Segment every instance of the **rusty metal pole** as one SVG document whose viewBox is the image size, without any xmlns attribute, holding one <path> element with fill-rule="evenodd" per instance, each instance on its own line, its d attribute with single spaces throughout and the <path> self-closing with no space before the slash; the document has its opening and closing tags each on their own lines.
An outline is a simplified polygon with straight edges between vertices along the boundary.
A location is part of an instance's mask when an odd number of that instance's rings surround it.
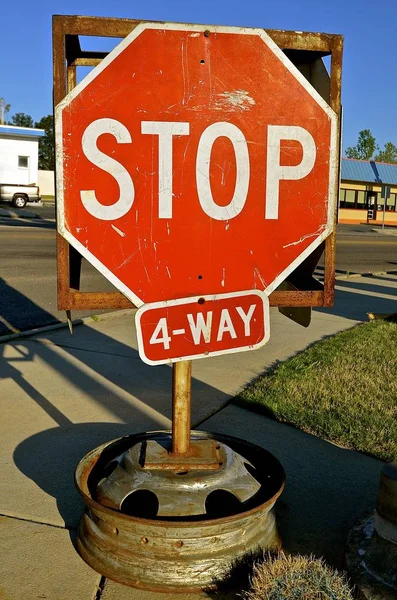
<svg viewBox="0 0 397 600">
<path fill-rule="evenodd" d="M 189 451 L 190 447 L 191 413 L 191 375 L 192 361 L 181 361 L 173 364 L 172 410 L 172 454 L 185 454 Z"/>
</svg>

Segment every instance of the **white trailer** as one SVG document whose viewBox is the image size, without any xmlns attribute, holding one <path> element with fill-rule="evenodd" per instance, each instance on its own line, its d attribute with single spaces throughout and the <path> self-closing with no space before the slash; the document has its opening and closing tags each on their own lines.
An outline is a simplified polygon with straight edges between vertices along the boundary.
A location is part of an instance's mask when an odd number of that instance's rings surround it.
<svg viewBox="0 0 397 600">
<path fill-rule="evenodd" d="M 8 125 L 0 125 L 0 184 L 33 185 L 38 184 L 38 153 L 39 139 L 45 135 L 44 130 L 40 129 L 14 126 Z"/>
</svg>

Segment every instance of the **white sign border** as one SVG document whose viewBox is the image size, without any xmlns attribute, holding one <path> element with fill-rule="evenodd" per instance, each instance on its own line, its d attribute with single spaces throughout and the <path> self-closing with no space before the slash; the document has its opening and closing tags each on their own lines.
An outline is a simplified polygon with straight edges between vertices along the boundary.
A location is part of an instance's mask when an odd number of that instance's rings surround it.
<svg viewBox="0 0 397 600">
<path fill-rule="evenodd" d="M 229 33 L 243 35 L 258 35 L 302 86 L 329 117 L 331 125 L 329 178 L 328 207 L 327 223 L 324 229 L 306 249 L 263 290 L 265 294 L 270 295 L 288 276 L 300 264 L 332 233 L 334 224 L 335 206 L 337 200 L 334 194 L 338 178 L 337 141 L 338 137 L 337 120 L 336 114 L 328 104 L 263 29 L 238 27 L 175 23 L 142 22 L 135 27 L 98 65 L 55 107 L 56 178 L 57 216 L 57 224 L 58 232 L 85 258 L 119 290 L 139 308 L 145 303 L 66 229 L 65 224 L 64 204 L 63 149 L 62 112 L 78 94 L 109 66 L 114 59 L 144 31 L 148 29 L 200 32 L 209 31 L 213 33 Z"/>
<path fill-rule="evenodd" d="M 268 297 L 263 291 L 257 290 L 248 290 L 223 294 L 203 295 L 156 302 L 145 304 L 138 309 L 135 315 L 135 319 L 137 335 L 139 355 L 142 361 L 151 366 L 166 364 L 170 365 L 185 360 L 193 360 L 203 358 L 207 358 L 246 351 L 257 350 L 266 344 L 270 338 L 270 307 Z M 235 348 L 180 357 L 156 361 L 149 360 L 145 353 L 141 324 L 142 315 L 149 310 L 160 308 L 170 308 L 174 306 L 193 304 L 197 303 L 199 299 L 203 298 L 207 301 L 221 301 L 224 299 L 242 297 L 240 296 L 253 295 L 257 296 L 262 300 L 264 313 L 264 329 L 265 335 L 263 339 L 256 344 L 243 346 Z"/>
</svg>

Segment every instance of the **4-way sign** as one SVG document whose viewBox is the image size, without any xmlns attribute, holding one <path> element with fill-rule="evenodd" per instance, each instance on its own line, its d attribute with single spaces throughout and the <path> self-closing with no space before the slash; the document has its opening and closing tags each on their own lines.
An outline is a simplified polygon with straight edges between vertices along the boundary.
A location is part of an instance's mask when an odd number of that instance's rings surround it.
<svg viewBox="0 0 397 600">
<path fill-rule="evenodd" d="M 260 347 L 269 337 L 267 296 L 332 232 L 335 184 L 337 175 L 336 114 L 263 30 L 179 24 L 140 23 L 56 108 L 58 227 L 61 234 L 140 309 L 136 315 L 142 360 L 154 364 Z M 195 344 L 197 322 L 208 324 L 210 318 L 211 325 Z"/>
<path fill-rule="evenodd" d="M 185 360 L 234 352 L 259 348 L 268 341 L 270 335 L 269 322 L 269 308 L 267 296 L 258 290 L 252 290 L 248 292 L 238 292 L 174 300 L 143 305 L 137 312 L 136 318 L 140 356 L 144 362 L 152 365 L 176 361 L 182 355 Z"/>
</svg>

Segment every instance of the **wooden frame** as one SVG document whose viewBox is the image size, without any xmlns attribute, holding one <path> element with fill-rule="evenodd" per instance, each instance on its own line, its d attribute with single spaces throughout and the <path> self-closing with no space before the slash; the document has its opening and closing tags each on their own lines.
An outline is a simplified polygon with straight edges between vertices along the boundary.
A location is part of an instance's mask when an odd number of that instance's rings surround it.
<svg viewBox="0 0 397 600">
<path fill-rule="evenodd" d="M 79 36 L 89 36 L 123 38 L 143 20 L 57 15 L 53 18 L 53 61 L 54 83 L 54 105 L 58 104 L 76 84 L 76 67 L 81 66 L 96 66 L 108 54 L 104 52 L 83 51 L 80 46 Z M 340 35 L 273 30 L 265 30 L 272 39 L 287 55 L 329 104 L 338 117 L 338 152 L 340 147 L 341 97 L 341 79 L 343 39 Z M 335 270 L 335 230 L 287 279 L 287 283 L 271 293 L 269 298 L 270 306 L 289 307 L 309 307 L 332 306 L 334 298 Z M 117 309 L 130 308 L 134 306 L 121 292 L 80 292 L 81 264 L 81 255 L 57 232 L 58 310 Z M 312 276 L 323 250 L 325 252 L 324 269 L 324 286 Z M 326 56 L 331 56 L 330 76 L 327 74 L 321 59 Z M 335 227 L 339 189 L 339 177 L 335 185 L 335 209 L 334 221 Z"/>
</svg>

